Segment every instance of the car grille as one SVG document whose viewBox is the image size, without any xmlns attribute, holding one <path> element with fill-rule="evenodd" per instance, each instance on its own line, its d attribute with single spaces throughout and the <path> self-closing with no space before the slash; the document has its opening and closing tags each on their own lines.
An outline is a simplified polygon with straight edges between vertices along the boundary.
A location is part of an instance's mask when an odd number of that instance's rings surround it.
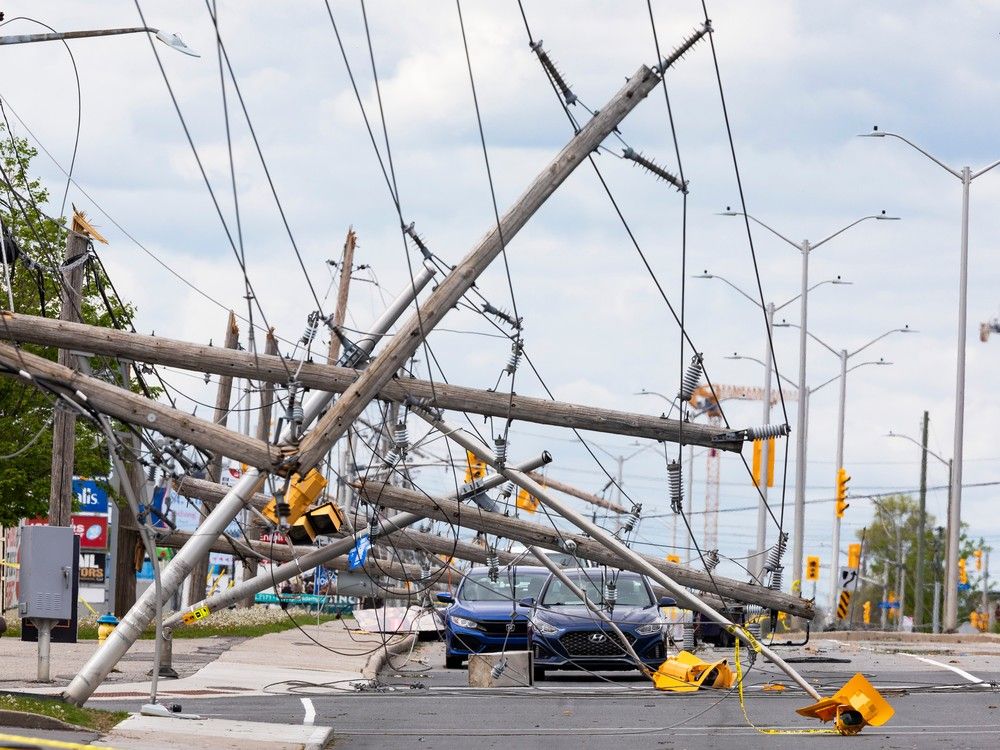
<svg viewBox="0 0 1000 750">
<path fill-rule="evenodd" d="M 512 623 L 508 620 L 483 621 L 479 621 L 479 628 L 485 633 L 491 636 L 505 636 L 507 633 L 507 626 Z M 527 621 L 522 620 L 518 621 L 514 621 L 510 635 L 524 637 L 527 635 Z"/>
<path fill-rule="evenodd" d="M 622 656 L 625 652 L 615 634 L 598 631 L 576 631 L 563 635 L 559 640 L 569 656 L 585 657 Z M 630 643 L 634 643 L 635 637 L 626 632 L 625 636 Z"/>
</svg>

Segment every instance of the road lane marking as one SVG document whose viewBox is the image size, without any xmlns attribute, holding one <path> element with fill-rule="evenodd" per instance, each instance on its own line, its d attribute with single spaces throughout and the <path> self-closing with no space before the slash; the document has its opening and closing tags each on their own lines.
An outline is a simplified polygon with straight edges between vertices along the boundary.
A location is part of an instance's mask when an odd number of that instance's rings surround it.
<svg viewBox="0 0 1000 750">
<path fill-rule="evenodd" d="M 977 684 L 983 684 L 985 681 L 973 675 L 966 671 L 954 666 L 931 659 L 913 654 L 902 652 L 904 655 L 912 657 L 925 663 L 943 668 L 952 671 L 970 682 Z"/>
<path fill-rule="evenodd" d="M 316 715 L 315 708 L 310 698 L 300 698 L 305 711 L 303 722 L 304 725 L 312 725 Z"/>
</svg>

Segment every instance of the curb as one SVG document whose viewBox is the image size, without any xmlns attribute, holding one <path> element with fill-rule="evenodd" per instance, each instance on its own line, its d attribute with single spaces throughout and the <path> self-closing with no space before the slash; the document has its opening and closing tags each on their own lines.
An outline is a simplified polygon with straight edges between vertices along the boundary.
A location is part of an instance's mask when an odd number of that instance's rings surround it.
<svg viewBox="0 0 1000 750">
<path fill-rule="evenodd" d="M 303 750 L 323 750 L 334 740 L 334 731 L 332 727 L 323 727 L 321 726 L 316 728 L 303 747 Z"/>
<path fill-rule="evenodd" d="M 28 712 L 5 710 L 0 710 L 0 726 L 47 730 L 80 731 L 99 733 L 87 727 L 71 724 L 50 716 Z"/>
<path fill-rule="evenodd" d="M 1000 644 L 1000 636 L 991 633 L 965 634 L 937 634 L 902 632 L 870 631 L 829 631 L 813 634 L 813 638 L 843 641 L 869 641 L 911 643 L 915 642 L 947 644 L 980 644 L 987 643 Z"/>
<path fill-rule="evenodd" d="M 370 655 L 362 671 L 362 675 L 367 679 L 371 680 L 375 680 L 382 669 L 388 662 L 389 656 L 398 654 L 411 648 L 416 638 L 416 634 L 411 633 L 400 640 L 389 644 Z"/>
</svg>

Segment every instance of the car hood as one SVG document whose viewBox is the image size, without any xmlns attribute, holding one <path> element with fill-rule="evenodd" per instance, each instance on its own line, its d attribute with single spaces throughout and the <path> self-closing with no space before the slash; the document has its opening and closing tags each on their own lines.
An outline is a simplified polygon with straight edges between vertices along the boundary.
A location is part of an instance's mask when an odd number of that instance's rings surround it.
<svg viewBox="0 0 1000 750">
<path fill-rule="evenodd" d="M 497 620 L 509 620 L 513 610 L 517 621 L 526 619 L 527 610 L 518 607 L 515 611 L 510 602 L 467 602 L 463 601 L 454 603 L 448 610 L 447 614 L 472 619 Z"/>
<path fill-rule="evenodd" d="M 546 621 L 561 628 L 576 628 L 585 627 L 589 628 L 596 624 L 603 624 L 602 620 L 585 606 L 561 606 L 549 608 L 540 608 L 534 611 Z M 657 607 L 642 608 L 638 607 L 616 607 L 613 612 L 612 621 L 619 626 L 639 625 L 659 620 L 659 612 Z"/>
</svg>

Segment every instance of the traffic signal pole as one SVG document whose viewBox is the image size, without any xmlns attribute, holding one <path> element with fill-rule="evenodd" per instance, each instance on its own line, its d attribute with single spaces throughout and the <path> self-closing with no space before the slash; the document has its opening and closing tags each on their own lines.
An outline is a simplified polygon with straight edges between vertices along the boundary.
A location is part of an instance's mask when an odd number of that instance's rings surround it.
<svg viewBox="0 0 1000 750">
<path fill-rule="evenodd" d="M 837 488 L 837 498 L 834 504 L 834 510 L 830 572 L 830 614 L 829 621 L 834 623 L 837 619 L 837 600 L 839 585 L 839 573 L 841 518 L 842 513 L 840 500 L 842 471 L 844 463 L 844 448 L 846 393 L 846 380 L 848 356 L 848 352 L 843 349 L 839 351 L 840 367 L 838 425 L 836 454 Z"/>
</svg>

